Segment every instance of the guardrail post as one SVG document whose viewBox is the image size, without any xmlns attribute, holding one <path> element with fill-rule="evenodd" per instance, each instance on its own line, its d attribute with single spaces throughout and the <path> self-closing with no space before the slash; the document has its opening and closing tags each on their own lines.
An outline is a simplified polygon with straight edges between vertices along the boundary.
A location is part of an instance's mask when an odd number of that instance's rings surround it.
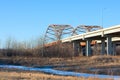
<svg viewBox="0 0 120 80">
<path fill-rule="evenodd" d="M 102 39 L 101 42 L 101 53 L 102 55 L 105 54 L 105 39 Z"/>
<path fill-rule="evenodd" d="M 86 41 L 86 56 L 91 56 L 92 52 L 91 47 L 91 41 L 92 40 L 88 39 Z"/>
<path fill-rule="evenodd" d="M 111 41 L 112 37 L 111 36 L 107 36 L 107 55 L 112 55 L 112 49 L 113 51 L 112 44 L 112 39 Z"/>
</svg>

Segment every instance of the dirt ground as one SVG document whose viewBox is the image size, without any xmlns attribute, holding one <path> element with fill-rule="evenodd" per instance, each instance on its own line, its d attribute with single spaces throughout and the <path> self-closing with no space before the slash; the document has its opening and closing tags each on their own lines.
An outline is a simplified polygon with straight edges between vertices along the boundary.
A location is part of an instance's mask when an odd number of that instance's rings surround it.
<svg viewBox="0 0 120 80">
<path fill-rule="evenodd" d="M 8 64 L 21 65 L 35 67 L 39 67 L 49 65 L 56 66 L 55 69 L 62 70 L 78 72 L 88 73 L 99 74 L 117 75 L 119 76 L 120 74 L 120 56 L 99 56 L 85 57 L 81 56 L 77 57 L 65 58 L 48 58 L 32 57 L 16 57 L 12 56 L 14 57 L 0 57 L 0 63 Z M 4 69 L 1 69 L 0 72 L 0 80 L 9 80 L 5 78 L 8 78 L 12 80 L 14 79 L 15 80 L 19 80 L 19 79 L 23 80 L 23 79 L 26 80 L 31 80 L 29 79 L 34 80 L 97 80 L 95 79 L 90 79 L 92 78 L 87 79 L 83 78 L 72 77 L 66 76 L 68 77 L 54 75 L 50 75 L 36 72 L 32 73 L 34 72 L 23 72 L 25 71 L 20 72 L 13 70 L 12 71 Z M 89 69 L 105 69 L 100 71 L 99 70 L 93 71 L 92 71 Z M 113 70 L 112 68 L 117 68 L 117 70 Z M 25 75 L 29 76 L 26 79 Z M 62 67 L 63 66 L 65 67 Z M 21 78 L 22 76 L 22 79 Z M 25 76 L 25 79 L 24 78 Z M 36 79 L 33 79 L 34 78 Z"/>
</svg>

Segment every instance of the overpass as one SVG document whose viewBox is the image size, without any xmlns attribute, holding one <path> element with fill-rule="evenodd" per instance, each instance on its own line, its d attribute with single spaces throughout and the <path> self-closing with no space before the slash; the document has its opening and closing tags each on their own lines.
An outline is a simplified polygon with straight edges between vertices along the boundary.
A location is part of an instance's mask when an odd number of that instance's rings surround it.
<svg viewBox="0 0 120 80">
<path fill-rule="evenodd" d="M 86 55 L 89 56 L 92 54 L 91 51 L 91 44 L 90 44 L 92 40 L 98 40 L 96 41 L 100 40 L 101 42 L 101 54 L 105 54 L 105 44 L 106 42 L 107 51 L 107 55 L 114 55 L 115 53 L 115 42 L 113 41 L 120 41 L 120 37 L 119 39 L 120 35 L 120 25 L 115 25 L 117 26 L 114 26 L 107 28 L 94 31 L 81 34 L 72 36 L 70 37 L 65 38 L 61 40 L 63 43 L 70 43 L 68 42 L 73 43 L 74 53 L 74 54 L 78 54 L 79 48 L 80 50 L 80 44 L 79 46 L 80 42 L 86 42 Z"/>
</svg>

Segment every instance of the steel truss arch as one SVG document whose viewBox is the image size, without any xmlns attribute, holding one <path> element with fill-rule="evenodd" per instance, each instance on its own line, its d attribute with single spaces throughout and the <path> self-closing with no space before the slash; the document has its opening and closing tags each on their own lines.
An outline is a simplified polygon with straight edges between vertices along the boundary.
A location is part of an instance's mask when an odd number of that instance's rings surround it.
<svg viewBox="0 0 120 80">
<path fill-rule="evenodd" d="M 76 35 L 84 33 L 93 31 L 98 30 L 103 28 L 101 26 L 93 25 L 80 25 L 76 27 L 73 32 L 73 35 Z"/>
<path fill-rule="evenodd" d="M 52 24 L 50 25 L 49 25 L 47 29 L 45 35 L 44 40 L 45 44 L 47 41 L 48 43 L 51 42 L 61 40 L 62 38 L 71 36 L 73 34 L 74 28 L 70 25 L 62 25 L 56 24 Z"/>
</svg>

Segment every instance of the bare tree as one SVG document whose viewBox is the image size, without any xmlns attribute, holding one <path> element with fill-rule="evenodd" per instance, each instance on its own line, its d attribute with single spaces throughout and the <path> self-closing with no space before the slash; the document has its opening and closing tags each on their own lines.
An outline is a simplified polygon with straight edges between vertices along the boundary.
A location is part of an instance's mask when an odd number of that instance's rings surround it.
<svg viewBox="0 0 120 80">
<path fill-rule="evenodd" d="M 9 37 L 6 39 L 5 48 L 8 49 L 12 49 L 13 48 L 13 44 L 15 41 L 15 39 L 11 37 Z"/>
</svg>

